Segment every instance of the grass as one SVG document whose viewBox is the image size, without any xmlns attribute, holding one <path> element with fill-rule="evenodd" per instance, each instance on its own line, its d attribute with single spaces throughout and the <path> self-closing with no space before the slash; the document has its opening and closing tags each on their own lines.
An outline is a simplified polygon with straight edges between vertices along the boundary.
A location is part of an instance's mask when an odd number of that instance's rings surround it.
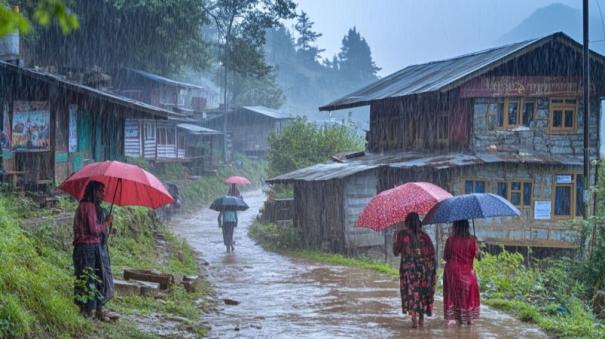
<svg viewBox="0 0 605 339">
<path fill-rule="evenodd" d="M 319 262 L 336 265 L 358 267 L 371 270 L 392 276 L 399 276 L 398 270 L 383 262 L 374 260 L 367 258 L 349 258 L 339 254 L 328 253 L 316 250 L 303 249 L 299 241 L 300 237 L 297 230 L 292 226 L 281 226 L 274 224 L 265 224 L 255 221 L 249 228 L 249 236 L 265 248 L 274 251 L 290 256 L 312 260 Z"/>
<path fill-rule="evenodd" d="M 116 323 L 105 323 L 84 320 L 73 301 L 73 271 L 71 259 L 71 225 L 40 224 L 24 228 L 23 220 L 60 212 L 73 213 L 76 203 L 67 199 L 60 201 L 58 210 L 53 211 L 36 209 L 29 200 L 5 194 L 0 196 L 0 208 L 3 212 L 0 216 L 0 257 L 2 261 L 0 268 L 0 338 L 11 337 L 54 337 L 59 338 L 80 337 L 139 338 L 154 337 L 141 331 L 129 321 L 120 321 Z M 178 276 L 198 274 L 198 266 L 194 252 L 184 243 L 176 238 L 167 227 L 156 220 L 150 211 L 142 208 L 114 208 L 114 227 L 109 242 L 113 271 L 116 278 L 125 267 L 160 270 Z M 199 292 L 191 294 L 178 287 L 161 299 L 141 297 L 114 297 L 107 306 L 126 315 L 141 314 L 151 310 L 164 316 L 180 316 L 190 320 L 189 330 L 202 337 L 208 329 L 199 320 L 203 311 L 212 305 L 210 287 L 206 284 Z M 164 248 L 165 255 L 161 256 L 156 238 L 165 239 Z"/>
</svg>

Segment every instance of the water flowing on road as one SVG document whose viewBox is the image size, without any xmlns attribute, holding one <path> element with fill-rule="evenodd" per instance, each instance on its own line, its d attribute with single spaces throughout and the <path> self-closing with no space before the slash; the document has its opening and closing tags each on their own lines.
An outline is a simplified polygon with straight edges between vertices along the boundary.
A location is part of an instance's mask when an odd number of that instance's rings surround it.
<svg viewBox="0 0 605 339">
<path fill-rule="evenodd" d="M 413 337 L 436 338 L 452 337 L 463 338 L 546 338 L 545 334 L 532 325 L 517 320 L 505 314 L 486 307 L 481 308 L 481 319 L 473 326 L 447 326 L 442 316 L 442 308 L 439 297 L 435 305 L 436 315 L 425 320 L 425 327 L 421 329 L 410 329 L 410 320 L 401 314 L 397 279 L 364 269 L 330 265 L 288 257 L 266 251 L 247 236 L 247 229 L 256 216 L 264 198 L 263 192 L 259 190 L 242 194 L 251 209 L 239 213 L 239 225 L 235 231 L 235 253 L 226 253 L 217 219 L 218 213 L 205 208 L 192 215 L 173 220 L 173 229 L 199 253 L 199 257 L 208 262 L 208 279 L 215 289 L 221 303 L 216 313 L 205 315 L 212 328 L 209 336 L 224 338 L 250 337 L 293 338 L 390 338 Z M 222 303 L 223 298 L 240 302 L 236 305 L 227 305 Z"/>
</svg>

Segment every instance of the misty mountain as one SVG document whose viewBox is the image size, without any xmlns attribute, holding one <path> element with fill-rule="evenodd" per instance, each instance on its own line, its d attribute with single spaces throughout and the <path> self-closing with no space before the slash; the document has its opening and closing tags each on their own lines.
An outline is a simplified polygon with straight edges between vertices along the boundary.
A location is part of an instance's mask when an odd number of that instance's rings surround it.
<svg viewBox="0 0 605 339">
<path fill-rule="evenodd" d="M 543 36 L 557 32 L 564 32 L 579 42 L 582 42 L 582 11 L 563 4 L 557 3 L 538 9 L 526 18 L 509 32 L 505 34 L 495 42 L 500 45 L 526 40 Z M 605 41 L 598 41 L 605 39 L 603 25 L 600 14 L 595 12 L 596 6 L 591 14 L 589 28 L 590 32 L 591 48 L 601 54 L 605 53 Z"/>
</svg>

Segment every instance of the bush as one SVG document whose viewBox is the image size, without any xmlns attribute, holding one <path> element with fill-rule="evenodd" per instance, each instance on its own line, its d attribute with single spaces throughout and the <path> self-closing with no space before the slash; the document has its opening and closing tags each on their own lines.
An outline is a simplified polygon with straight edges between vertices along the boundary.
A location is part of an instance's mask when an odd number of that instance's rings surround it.
<svg viewBox="0 0 605 339">
<path fill-rule="evenodd" d="M 349 128 L 342 126 L 319 126 L 310 122 L 303 118 L 297 118 L 295 121 L 288 125 L 279 132 L 271 134 L 268 140 L 269 146 L 268 158 L 269 164 L 269 174 L 271 177 L 311 165 L 317 163 L 326 161 L 337 152 L 356 151 L 363 150 L 365 142 Z"/>
</svg>

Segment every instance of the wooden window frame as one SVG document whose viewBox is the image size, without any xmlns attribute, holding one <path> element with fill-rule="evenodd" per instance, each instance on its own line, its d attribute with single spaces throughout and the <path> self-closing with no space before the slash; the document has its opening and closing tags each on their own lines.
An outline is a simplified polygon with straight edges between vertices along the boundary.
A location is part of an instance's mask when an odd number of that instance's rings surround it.
<svg viewBox="0 0 605 339">
<path fill-rule="evenodd" d="M 465 186 L 467 181 L 473 181 L 473 192 L 470 193 L 475 193 L 477 192 L 474 192 L 475 182 L 476 182 L 480 181 L 484 183 L 484 191 L 485 193 L 490 192 L 489 187 L 490 180 L 485 178 L 471 177 L 465 177 L 461 178 L 462 185 L 462 189 L 461 194 L 466 194 Z"/>
<path fill-rule="evenodd" d="M 507 97 L 499 100 L 496 104 L 502 103 L 502 108 L 503 122 L 502 126 L 498 125 L 497 116 L 497 112 L 491 113 L 496 115 L 496 129 L 501 130 L 507 130 L 516 128 L 521 127 L 530 127 L 523 124 L 523 116 L 526 103 L 533 103 L 533 110 L 531 113 L 531 121 L 533 121 L 535 117 L 535 113 L 537 109 L 537 100 L 534 98 L 512 97 Z M 517 114 L 517 124 L 509 124 L 509 106 L 512 101 L 518 103 Z"/>
<path fill-rule="evenodd" d="M 551 201 L 552 207 L 552 220 L 569 220 L 579 217 L 576 215 L 577 209 L 577 177 L 583 174 L 571 173 L 561 173 L 553 175 L 553 184 Z M 571 189 L 570 215 L 556 215 L 556 189 L 558 186 L 565 187 L 570 187 Z M 567 175 L 571 176 L 571 183 L 556 183 L 557 176 L 562 176 Z"/>
<path fill-rule="evenodd" d="M 512 204 L 520 209 L 531 210 L 533 207 L 534 199 L 534 195 L 533 191 L 535 186 L 533 180 L 521 179 L 512 179 L 510 180 L 501 180 L 496 182 L 496 187 L 495 194 L 499 195 L 497 191 L 498 184 L 502 183 L 506 184 L 506 197 L 503 198 L 507 199 Z M 512 187 L 512 183 L 519 183 L 521 186 L 520 190 L 515 190 L 515 192 L 519 192 L 521 196 L 520 205 L 515 205 L 512 201 L 512 194 L 513 192 Z M 524 184 L 531 184 L 532 188 L 530 200 L 529 205 L 525 205 L 524 198 Z"/>
<path fill-rule="evenodd" d="M 550 97 L 549 100 L 548 130 L 549 133 L 558 134 L 572 133 L 576 133 L 577 131 L 578 110 L 579 100 L 577 97 Z M 565 115 L 564 117 L 565 111 L 572 109 L 573 115 L 573 120 L 572 127 L 553 127 L 554 119 L 554 111 L 559 110 L 563 112 L 562 121 L 564 126 Z M 562 100 L 562 103 L 553 103 L 553 100 Z M 566 100 L 575 100 L 575 103 L 567 103 Z"/>
</svg>

